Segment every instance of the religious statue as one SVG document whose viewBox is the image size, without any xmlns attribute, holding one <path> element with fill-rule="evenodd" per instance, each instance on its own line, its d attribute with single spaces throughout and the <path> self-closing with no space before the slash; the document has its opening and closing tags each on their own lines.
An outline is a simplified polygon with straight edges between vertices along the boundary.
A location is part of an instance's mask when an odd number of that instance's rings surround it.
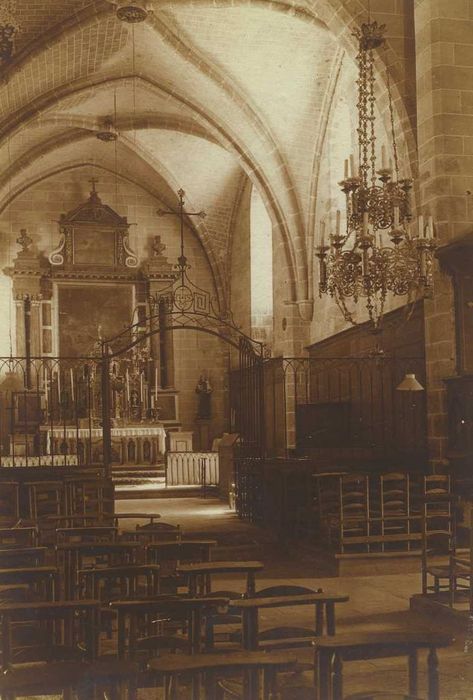
<svg viewBox="0 0 473 700">
<path fill-rule="evenodd" d="M 197 417 L 199 419 L 211 419 L 211 396 L 213 389 L 207 376 L 203 372 L 200 377 L 195 390 L 199 397 Z"/>
<path fill-rule="evenodd" d="M 160 257 L 164 254 L 163 253 L 166 248 L 165 244 L 161 242 L 161 236 L 159 235 L 155 235 L 152 244 L 153 256 L 156 257 Z"/>
</svg>

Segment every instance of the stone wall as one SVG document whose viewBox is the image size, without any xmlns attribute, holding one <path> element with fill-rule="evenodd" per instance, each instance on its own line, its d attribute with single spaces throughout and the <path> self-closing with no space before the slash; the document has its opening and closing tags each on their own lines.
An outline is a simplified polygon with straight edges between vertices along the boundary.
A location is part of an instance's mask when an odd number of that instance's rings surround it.
<svg viewBox="0 0 473 700">
<path fill-rule="evenodd" d="M 419 158 L 422 205 L 434 216 L 437 237 L 440 244 L 444 244 L 472 230 L 473 200 L 471 193 L 473 186 L 473 4 L 470 0 L 418 0 L 415 4 Z M 447 436 L 447 421 L 444 378 L 454 374 L 455 362 L 455 322 L 453 310 L 453 292 L 450 279 L 436 266 L 434 299 L 426 304 L 426 346 L 428 377 L 429 447 L 433 466 L 441 468 L 445 463 Z"/>
</svg>

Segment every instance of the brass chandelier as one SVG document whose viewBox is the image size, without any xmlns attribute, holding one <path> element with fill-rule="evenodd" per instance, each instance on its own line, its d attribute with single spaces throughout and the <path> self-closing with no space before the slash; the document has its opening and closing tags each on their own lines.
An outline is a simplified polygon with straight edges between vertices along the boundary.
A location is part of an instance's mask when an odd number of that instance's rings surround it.
<svg viewBox="0 0 473 700">
<path fill-rule="evenodd" d="M 385 145 L 381 150 L 381 166 L 378 170 L 376 147 L 376 111 L 374 61 L 374 51 L 384 45 L 385 26 L 369 21 L 355 32 L 359 45 L 357 58 L 358 68 L 358 170 L 353 155 L 345 163 L 344 178 L 339 184 L 346 199 L 346 230 L 341 231 L 341 212 L 337 210 L 335 233 L 330 234 L 327 246 L 325 235 L 325 221 L 321 222 L 320 243 L 315 251 L 319 261 L 319 294 L 329 294 L 336 302 L 348 323 L 358 325 L 355 315 L 359 302 L 364 300 L 371 327 L 375 331 L 380 329 L 388 295 L 403 296 L 410 302 L 421 296 L 430 296 L 432 292 L 432 266 L 435 247 L 432 217 L 425 219 L 421 214 L 415 226 L 411 212 L 412 179 L 399 178 L 399 167 L 391 93 L 388 79 L 393 164 L 387 161 Z"/>
</svg>

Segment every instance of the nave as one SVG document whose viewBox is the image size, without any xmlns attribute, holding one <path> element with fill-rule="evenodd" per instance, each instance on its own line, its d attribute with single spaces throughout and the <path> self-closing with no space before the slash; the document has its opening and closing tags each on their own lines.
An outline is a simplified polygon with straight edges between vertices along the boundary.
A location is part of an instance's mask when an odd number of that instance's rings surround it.
<svg viewBox="0 0 473 700">
<path fill-rule="evenodd" d="M 421 590 L 421 572 L 332 576 L 326 552 L 301 540 L 284 545 L 274 532 L 243 521 L 221 499 L 203 492 L 194 497 L 117 500 L 114 513 L 95 512 L 91 482 L 75 488 L 75 516 L 47 515 L 44 500 L 40 529 L 25 522 L 0 531 L 2 659 L 4 673 L 0 681 L 2 699 L 39 695 L 87 698 L 258 698 L 261 691 L 267 699 L 407 698 L 416 697 L 434 700 L 439 697 L 468 700 L 472 682 L 467 660 L 468 632 L 461 626 L 409 610 L 411 596 Z M 344 663 L 334 666 L 328 677 L 321 661 L 327 644 L 344 645 Z M 438 647 L 438 664 L 430 661 Z M 261 679 L 255 669 L 267 668 Z M 376 689 L 389 693 L 383 696 L 372 693 Z M 418 649 L 418 665 L 412 661 Z"/>
</svg>

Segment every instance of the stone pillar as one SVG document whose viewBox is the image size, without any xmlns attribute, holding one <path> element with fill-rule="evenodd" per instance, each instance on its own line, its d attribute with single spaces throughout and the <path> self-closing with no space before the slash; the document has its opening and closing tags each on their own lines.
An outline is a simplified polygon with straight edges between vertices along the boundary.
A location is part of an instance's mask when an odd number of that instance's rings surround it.
<svg viewBox="0 0 473 700">
<path fill-rule="evenodd" d="M 155 236 L 151 246 L 152 254 L 143 266 L 143 272 L 148 281 L 148 292 L 151 297 L 158 300 L 161 294 L 165 294 L 170 291 L 170 286 L 175 277 L 172 266 L 164 255 L 165 246 L 161 241 L 160 236 Z M 174 354 L 173 331 L 166 329 L 152 335 L 150 339 L 154 368 L 158 369 L 158 383 L 162 389 L 174 387 Z M 153 318 L 151 322 L 151 332 L 159 327 L 159 304 L 154 304 L 152 308 Z M 166 354 L 166 363 L 167 373 L 166 386 L 162 386 L 161 377 L 161 354 Z M 154 376 L 152 384 L 154 384 Z"/>
<path fill-rule="evenodd" d="M 18 295 L 15 295 L 16 314 L 16 354 L 21 357 L 26 357 L 26 335 L 25 331 L 26 327 L 25 300 L 22 294 Z"/>
<path fill-rule="evenodd" d="M 287 302 L 284 306 L 284 315 L 280 327 L 274 330 L 274 347 L 273 356 L 281 356 L 287 358 L 298 358 L 307 356 L 307 347 L 310 342 L 310 318 L 312 314 L 312 307 L 305 302 Z M 295 372 L 293 366 L 286 367 L 284 380 L 285 384 L 286 437 L 286 446 L 289 451 L 296 448 L 296 404 L 304 394 L 296 384 L 302 382 L 305 389 L 305 377 L 303 372 Z"/>
<path fill-rule="evenodd" d="M 438 242 L 442 245 L 464 234 L 471 229 L 473 210 L 473 198 L 468 192 L 473 189 L 473 16 L 471 0 L 416 0 L 415 9 L 419 163 L 420 185 L 420 200 L 423 214 L 433 214 Z M 455 349 L 454 303 L 451 279 L 436 265 L 434 279 L 434 298 L 425 304 L 429 456 L 432 468 L 437 470 L 446 467 L 447 429 L 446 395 L 444 379 L 455 373 Z"/>
</svg>

